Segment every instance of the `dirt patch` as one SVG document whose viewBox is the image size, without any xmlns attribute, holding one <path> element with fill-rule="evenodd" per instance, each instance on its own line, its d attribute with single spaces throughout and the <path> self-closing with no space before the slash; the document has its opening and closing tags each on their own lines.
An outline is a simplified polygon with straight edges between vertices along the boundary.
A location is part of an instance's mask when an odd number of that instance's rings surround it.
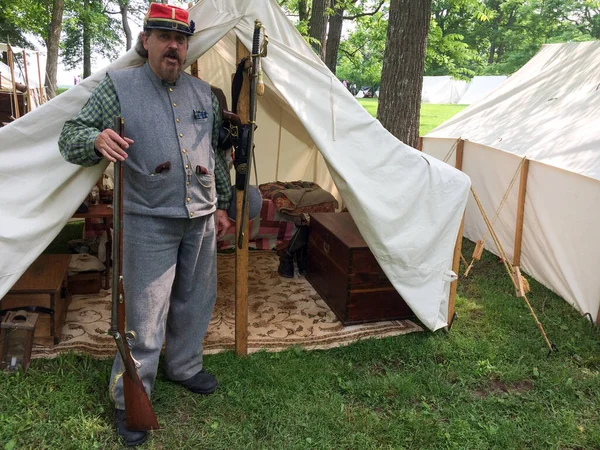
<svg viewBox="0 0 600 450">
<path fill-rule="evenodd" d="M 507 384 L 498 380 L 490 380 L 489 384 L 484 387 L 476 389 L 473 392 L 476 397 L 481 398 L 485 398 L 492 395 L 511 394 L 522 394 L 531 391 L 534 387 L 533 382 L 529 380 L 525 380 L 510 384 Z"/>
</svg>

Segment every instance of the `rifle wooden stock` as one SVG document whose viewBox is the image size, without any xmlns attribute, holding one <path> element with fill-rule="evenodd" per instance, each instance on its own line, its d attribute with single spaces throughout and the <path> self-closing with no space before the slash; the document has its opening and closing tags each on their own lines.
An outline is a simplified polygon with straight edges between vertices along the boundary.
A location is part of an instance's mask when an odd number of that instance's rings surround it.
<svg viewBox="0 0 600 450">
<path fill-rule="evenodd" d="M 129 430 L 142 431 L 151 430 L 159 428 L 158 422 L 143 384 L 140 378 L 127 341 L 128 337 L 135 337 L 134 333 L 127 333 L 125 329 L 126 320 L 125 298 L 122 273 L 123 245 L 122 223 L 123 219 L 123 165 L 118 159 L 114 164 L 115 171 L 113 197 L 113 232 L 112 253 L 113 257 L 112 290 L 112 314 L 110 334 L 114 337 L 118 350 L 124 364 L 123 383 L 126 418 L 126 425 Z M 115 130 L 123 139 L 124 135 L 124 119 L 118 116 L 115 120 Z"/>
</svg>

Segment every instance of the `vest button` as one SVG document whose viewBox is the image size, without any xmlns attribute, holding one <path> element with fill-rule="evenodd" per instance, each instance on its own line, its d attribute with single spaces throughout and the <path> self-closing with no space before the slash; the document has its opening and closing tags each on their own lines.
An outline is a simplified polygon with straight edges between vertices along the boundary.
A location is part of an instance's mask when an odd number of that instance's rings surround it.
<svg viewBox="0 0 600 450">
<path fill-rule="evenodd" d="M 190 217 L 193 217 L 194 215 L 194 214 L 192 211 L 190 214 Z"/>
<path fill-rule="evenodd" d="M 187 199 L 187 202 L 191 202 L 191 198 L 189 196 Z"/>
<path fill-rule="evenodd" d="M 178 105 L 175 103 L 173 103 L 173 106 L 175 107 Z"/>
<path fill-rule="evenodd" d="M 176 120 L 177 123 L 180 123 L 180 119 L 178 117 Z"/>
<path fill-rule="evenodd" d="M 173 88 L 169 88 L 169 92 L 173 92 Z"/>
<path fill-rule="evenodd" d="M 189 167 L 190 166 L 186 164 L 185 168 L 188 169 Z"/>
<path fill-rule="evenodd" d="M 182 139 L 183 135 L 182 132 L 181 134 L 180 132 L 179 137 L 181 137 Z"/>
<path fill-rule="evenodd" d="M 188 150 L 184 149 L 182 151 L 184 154 L 188 152 L 186 151 Z"/>
</svg>

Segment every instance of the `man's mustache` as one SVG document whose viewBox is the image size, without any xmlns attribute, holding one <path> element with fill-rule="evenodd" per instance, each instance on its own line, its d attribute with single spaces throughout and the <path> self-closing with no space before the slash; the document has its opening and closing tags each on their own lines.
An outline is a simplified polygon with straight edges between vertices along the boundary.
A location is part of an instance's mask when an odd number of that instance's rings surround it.
<svg viewBox="0 0 600 450">
<path fill-rule="evenodd" d="M 180 62 L 178 63 L 183 64 L 183 61 L 182 61 L 178 52 L 174 50 L 168 50 L 163 54 L 163 58 L 171 57 L 175 58 Z"/>
</svg>

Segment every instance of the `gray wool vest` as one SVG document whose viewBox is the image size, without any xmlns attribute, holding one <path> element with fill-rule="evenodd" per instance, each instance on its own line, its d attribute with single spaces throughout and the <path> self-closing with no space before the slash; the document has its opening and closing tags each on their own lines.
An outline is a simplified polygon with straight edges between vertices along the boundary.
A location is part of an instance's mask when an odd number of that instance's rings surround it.
<svg viewBox="0 0 600 450">
<path fill-rule="evenodd" d="M 176 83 L 170 86 L 155 75 L 147 63 L 140 67 L 108 72 L 115 87 L 124 119 L 125 135 L 135 141 L 130 147 L 124 167 L 124 212 L 132 214 L 192 218 L 206 215 L 216 211 L 216 197 L 214 173 L 215 162 L 212 144 L 213 113 L 210 85 L 183 72 Z M 170 162 L 170 169 L 160 171 L 160 166 Z"/>
</svg>

